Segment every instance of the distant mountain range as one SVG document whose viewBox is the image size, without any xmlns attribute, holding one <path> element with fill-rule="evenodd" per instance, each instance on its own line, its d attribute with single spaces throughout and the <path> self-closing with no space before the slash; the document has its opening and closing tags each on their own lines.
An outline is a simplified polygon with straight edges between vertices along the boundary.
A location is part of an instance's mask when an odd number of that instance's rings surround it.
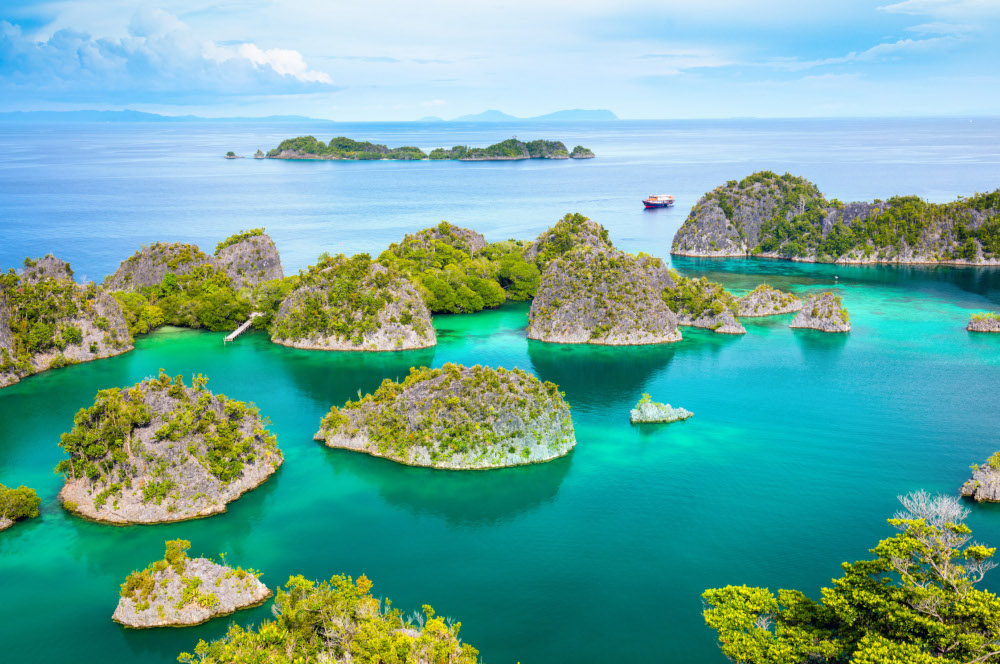
<svg viewBox="0 0 1000 664">
<path fill-rule="evenodd" d="M 331 122 L 335 121 L 296 116 L 243 117 L 209 118 L 194 115 L 170 116 L 131 110 L 112 111 L 78 110 L 74 111 L 32 111 L 0 112 L 0 122 L 17 122 L 21 123 L 40 122 L 165 122 L 259 122 L 272 123 Z M 617 116 L 609 110 L 589 110 L 576 109 L 558 111 L 540 116 L 521 118 L 495 110 L 454 118 L 451 122 L 491 123 L 604 121 L 618 120 Z M 419 119 L 420 122 L 447 122 L 439 117 L 430 116 Z"/>
</svg>

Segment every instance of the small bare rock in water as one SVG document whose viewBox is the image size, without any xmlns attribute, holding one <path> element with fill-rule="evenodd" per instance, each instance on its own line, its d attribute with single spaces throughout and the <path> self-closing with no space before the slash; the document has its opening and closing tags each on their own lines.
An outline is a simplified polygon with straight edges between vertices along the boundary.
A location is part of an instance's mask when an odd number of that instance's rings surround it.
<svg viewBox="0 0 1000 664">
<path fill-rule="evenodd" d="M 694 414 L 686 409 L 672 407 L 668 404 L 653 402 L 649 394 L 644 394 L 642 398 L 630 412 L 631 423 L 667 423 L 690 418 Z"/>
</svg>

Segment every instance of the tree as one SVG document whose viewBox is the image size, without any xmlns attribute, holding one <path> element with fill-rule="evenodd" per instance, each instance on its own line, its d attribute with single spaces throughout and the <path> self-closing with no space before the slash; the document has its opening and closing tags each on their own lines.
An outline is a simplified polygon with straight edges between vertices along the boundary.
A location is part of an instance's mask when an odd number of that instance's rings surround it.
<svg viewBox="0 0 1000 664">
<path fill-rule="evenodd" d="M 963 523 L 969 512 L 956 497 L 918 492 L 900 497 L 903 509 L 887 521 L 901 532 L 872 548 L 876 559 L 842 564 L 845 574 L 821 591 L 821 601 L 812 600 L 797 590 L 780 590 L 776 598 L 768 589 L 731 586 L 704 592 L 706 623 L 718 632 L 721 650 L 732 662 L 760 664 L 981 664 L 1000 661 L 1000 598 L 976 586 L 996 564 L 991 560 L 996 550 L 971 541 L 971 530 Z"/>
<path fill-rule="evenodd" d="M 37 517 L 39 513 L 40 499 L 33 489 L 23 486 L 13 489 L 0 484 L 0 521 L 7 519 L 13 520 Z"/>
</svg>

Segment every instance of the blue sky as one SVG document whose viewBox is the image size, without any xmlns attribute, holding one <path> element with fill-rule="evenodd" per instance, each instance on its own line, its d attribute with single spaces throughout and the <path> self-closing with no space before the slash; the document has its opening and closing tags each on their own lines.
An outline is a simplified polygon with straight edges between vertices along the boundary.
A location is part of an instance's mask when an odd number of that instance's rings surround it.
<svg viewBox="0 0 1000 664">
<path fill-rule="evenodd" d="M 260 0 L 177 0 L 155 4 L 137 0 L 3 0 L 0 10 L 0 110 L 131 108 L 164 113 L 214 116 L 292 114 L 343 120 L 406 120 L 431 115 L 447 118 L 494 108 L 525 117 L 568 108 L 607 108 L 626 118 L 668 118 L 959 115 L 1000 115 L 1000 39 L 1000 0 L 902 0 L 898 2 L 786 0 L 726 1 L 621 0 L 613 3 L 588 0 L 422 1 Z"/>
</svg>

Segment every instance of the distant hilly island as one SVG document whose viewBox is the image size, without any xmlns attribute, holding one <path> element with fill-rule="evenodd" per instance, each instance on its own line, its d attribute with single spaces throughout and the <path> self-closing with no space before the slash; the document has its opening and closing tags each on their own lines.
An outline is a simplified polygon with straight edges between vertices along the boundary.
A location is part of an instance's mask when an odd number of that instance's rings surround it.
<svg viewBox="0 0 1000 664">
<path fill-rule="evenodd" d="M 129 110 L 113 111 L 77 110 L 73 111 L 30 111 L 0 112 L 0 122 L 37 123 L 52 122 L 214 122 L 264 122 L 268 123 L 337 122 L 333 120 L 319 119 L 293 115 L 287 116 L 208 118 L 194 115 L 172 116 Z M 575 109 L 559 111 L 532 117 L 518 117 L 496 110 L 488 110 L 474 115 L 465 115 L 449 120 L 438 117 L 423 117 L 418 122 L 508 123 L 535 122 L 589 122 L 618 120 L 617 116 L 609 110 L 594 110 Z"/>
</svg>

